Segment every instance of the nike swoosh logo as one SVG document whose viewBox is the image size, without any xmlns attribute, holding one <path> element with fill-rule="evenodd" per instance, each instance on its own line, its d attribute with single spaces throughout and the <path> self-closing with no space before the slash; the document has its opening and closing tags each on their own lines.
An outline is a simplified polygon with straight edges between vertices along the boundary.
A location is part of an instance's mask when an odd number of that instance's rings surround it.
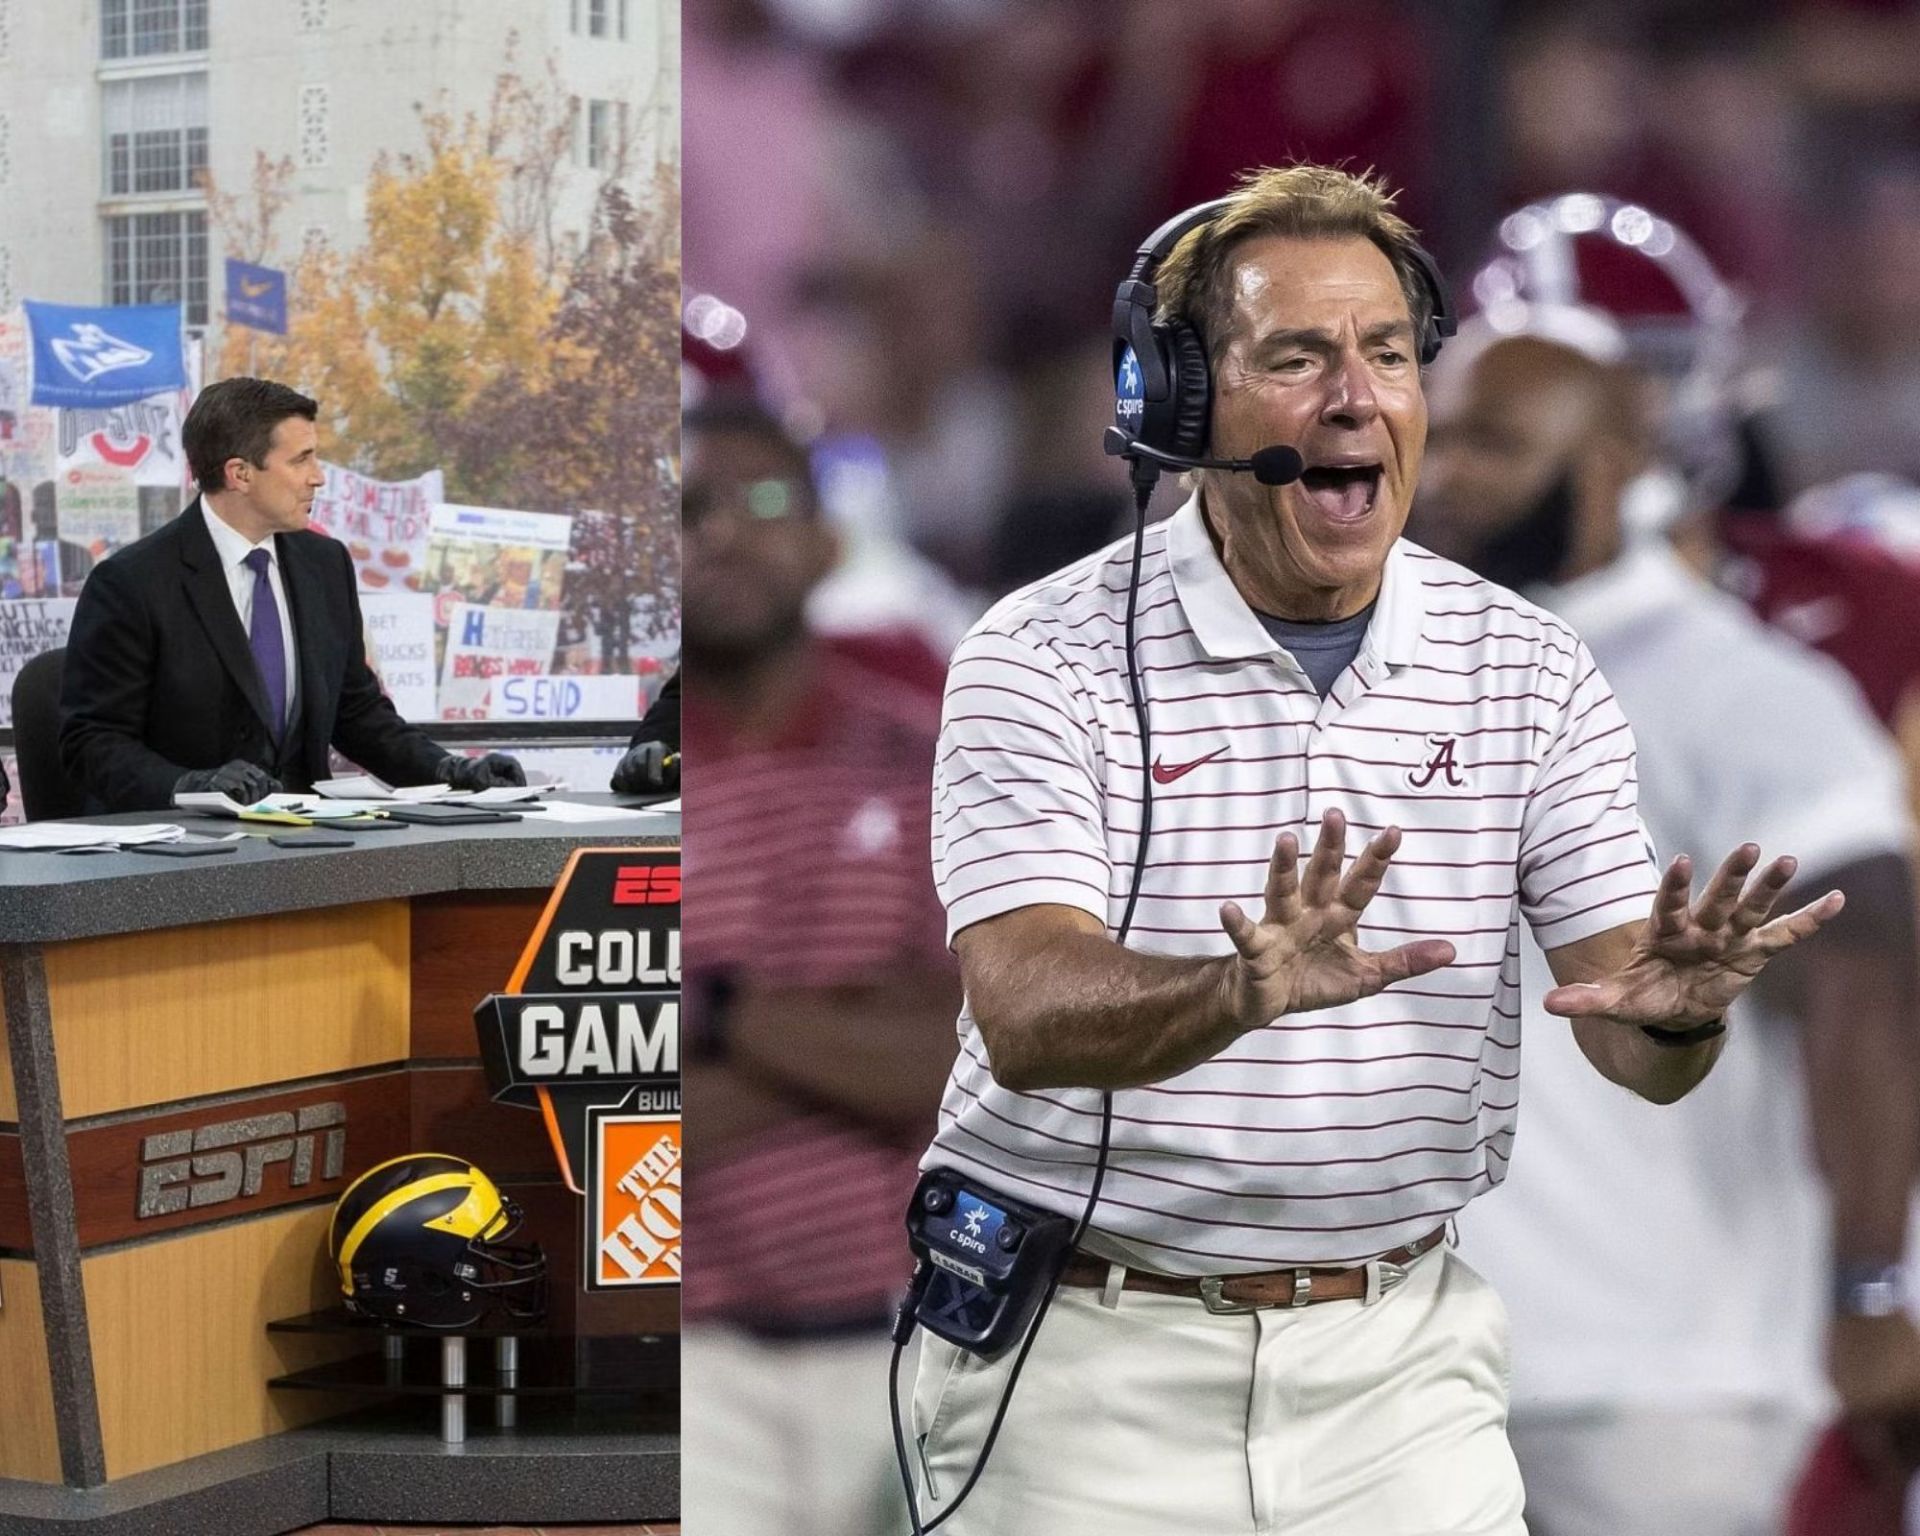
<svg viewBox="0 0 1920 1536">
<path fill-rule="evenodd" d="M 251 298 L 261 297 L 272 289 L 273 285 L 272 280 L 256 283 L 242 279 L 240 285 L 244 296 Z"/>
<path fill-rule="evenodd" d="M 1220 748 L 1207 755 L 1184 764 L 1168 767 L 1157 757 L 1153 764 L 1151 772 L 1155 782 L 1163 785 L 1174 782 L 1194 769 L 1221 756 L 1228 749 Z"/>
</svg>

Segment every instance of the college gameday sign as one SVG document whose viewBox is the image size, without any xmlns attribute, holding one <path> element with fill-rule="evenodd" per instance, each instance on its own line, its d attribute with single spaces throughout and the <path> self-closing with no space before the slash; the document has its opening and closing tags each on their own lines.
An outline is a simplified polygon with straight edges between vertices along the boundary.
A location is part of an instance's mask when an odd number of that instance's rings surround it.
<svg viewBox="0 0 1920 1536">
<path fill-rule="evenodd" d="M 572 856 L 505 990 L 483 1000 L 474 1013 L 483 1062 L 496 1101 L 539 1110 L 545 1118 L 563 1177 L 586 1204 L 584 1275 L 588 1290 L 679 1283 L 681 1150 L 679 1055 L 681 862 L 678 848 L 581 849 Z"/>
</svg>

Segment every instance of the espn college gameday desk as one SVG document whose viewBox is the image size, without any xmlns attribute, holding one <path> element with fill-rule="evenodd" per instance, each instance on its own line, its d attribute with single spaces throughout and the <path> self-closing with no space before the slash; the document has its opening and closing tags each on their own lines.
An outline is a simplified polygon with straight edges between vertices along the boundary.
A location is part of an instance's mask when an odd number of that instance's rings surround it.
<svg viewBox="0 0 1920 1536">
<path fill-rule="evenodd" d="M 178 859 L 137 853 L 0 855 L 0 1536 L 61 1532 L 268 1534 L 327 1520 L 525 1523 L 678 1518 L 678 1289 L 582 1292 L 581 1200 L 564 1186 L 542 1115 L 492 1101 L 473 1016 L 481 998 L 504 990 L 570 856 L 581 847 L 677 845 L 677 815 L 594 825 L 543 825 L 535 813 L 514 824 L 363 832 L 350 849 L 280 849 L 251 834 L 234 854 Z M 644 1388 L 622 1398 L 519 1399 L 510 1431 L 476 1397 L 465 1444 L 443 1444 L 435 1402 L 268 1389 L 267 1382 L 367 1352 L 367 1339 L 267 1327 L 340 1302 L 325 1245 L 334 1197 L 362 1170 L 419 1149 L 469 1157 L 520 1203 L 549 1263 L 550 1327 L 579 1358 L 649 1340 Z"/>
</svg>

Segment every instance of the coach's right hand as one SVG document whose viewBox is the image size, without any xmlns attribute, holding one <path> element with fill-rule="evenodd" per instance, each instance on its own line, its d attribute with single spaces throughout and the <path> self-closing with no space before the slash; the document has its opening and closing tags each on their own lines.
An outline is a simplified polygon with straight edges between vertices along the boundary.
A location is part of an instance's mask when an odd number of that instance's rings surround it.
<svg viewBox="0 0 1920 1536">
<path fill-rule="evenodd" d="M 1220 907 L 1220 919 L 1237 952 L 1238 963 L 1227 970 L 1228 1008 L 1250 1029 L 1282 1016 L 1337 1006 L 1380 992 L 1392 984 L 1445 967 L 1455 959 L 1454 945 L 1444 940 L 1418 941 L 1385 951 L 1362 950 L 1354 937 L 1360 917 L 1377 892 L 1402 838 L 1399 828 L 1389 827 L 1370 841 L 1342 879 L 1346 829 L 1343 813 L 1330 809 L 1323 817 L 1315 849 L 1301 871 L 1298 840 L 1292 832 L 1279 834 L 1270 865 L 1262 919 L 1256 924 L 1231 900 Z"/>
</svg>

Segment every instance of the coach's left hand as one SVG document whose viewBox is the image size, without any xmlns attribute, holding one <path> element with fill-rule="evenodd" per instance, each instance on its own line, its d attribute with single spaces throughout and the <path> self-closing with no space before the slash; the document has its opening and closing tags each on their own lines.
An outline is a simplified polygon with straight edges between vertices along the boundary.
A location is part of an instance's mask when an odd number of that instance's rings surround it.
<svg viewBox="0 0 1920 1536">
<path fill-rule="evenodd" d="M 1689 900 L 1692 863 L 1685 854 L 1674 859 L 1662 881 L 1648 919 L 1624 966 L 1610 974 L 1551 989 L 1541 1002 L 1548 1013 L 1570 1018 L 1601 1017 L 1623 1024 L 1681 1031 L 1718 1019 L 1775 955 L 1812 934 L 1841 911 L 1845 897 L 1835 890 L 1789 914 L 1768 921 L 1773 906 L 1798 867 L 1791 856 L 1776 857 L 1750 885 L 1745 882 L 1760 858 L 1757 844 L 1740 846 L 1722 863 L 1695 904 Z"/>
</svg>

